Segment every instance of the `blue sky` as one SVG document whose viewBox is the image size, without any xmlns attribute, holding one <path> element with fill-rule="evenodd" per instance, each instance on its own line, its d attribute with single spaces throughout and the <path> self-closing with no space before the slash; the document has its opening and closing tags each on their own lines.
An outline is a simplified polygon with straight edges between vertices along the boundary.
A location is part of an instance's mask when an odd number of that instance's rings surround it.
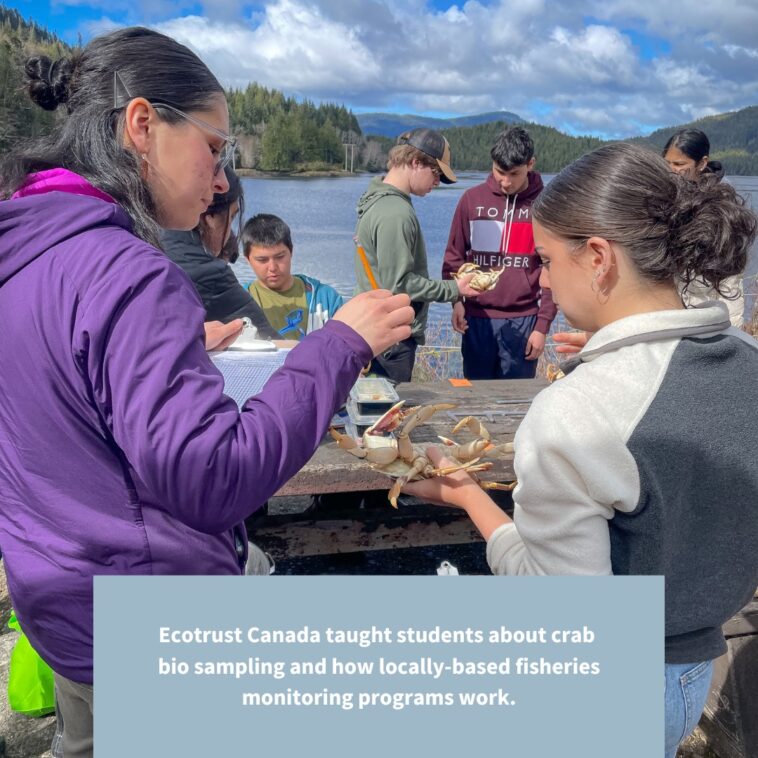
<svg viewBox="0 0 758 758">
<path fill-rule="evenodd" d="M 252 80 L 297 97 L 341 102 L 358 112 L 375 110 L 448 116 L 505 110 L 574 133 L 618 138 L 758 103 L 758 1 L 726 0 L 715 9 L 699 0 L 563 0 L 472 0 L 456 3 L 445 0 L 284 0 L 242 3 L 230 0 L 4 0 L 5 4 L 46 26 L 68 42 L 89 38 L 115 26 L 141 24 L 155 27 L 195 49 L 226 86 L 243 87 Z"/>
</svg>

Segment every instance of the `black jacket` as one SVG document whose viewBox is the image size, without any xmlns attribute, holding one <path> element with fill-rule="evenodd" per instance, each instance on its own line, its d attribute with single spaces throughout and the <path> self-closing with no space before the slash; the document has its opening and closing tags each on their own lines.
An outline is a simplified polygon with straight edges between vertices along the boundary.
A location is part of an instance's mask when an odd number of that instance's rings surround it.
<svg viewBox="0 0 758 758">
<path fill-rule="evenodd" d="M 266 318 L 263 311 L 246 290 L 238 281 L 231 268 L 225 261 L 214 257 L 206 251 L 196 231 L 182 231 L 164 230 L 161 239 L 163 249 L 167 256 L 184 270 L 192 280 L 206 310 L 206 320 L 227 323 L 235 318 L 248 317 L 258 329 L 260 338 L 275 339 L 279 337 Z"/>
</svg>

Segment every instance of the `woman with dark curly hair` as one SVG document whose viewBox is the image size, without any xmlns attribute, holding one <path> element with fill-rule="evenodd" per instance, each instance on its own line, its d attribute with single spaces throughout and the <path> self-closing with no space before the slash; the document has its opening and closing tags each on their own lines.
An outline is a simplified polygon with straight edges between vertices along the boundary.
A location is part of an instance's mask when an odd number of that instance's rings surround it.
<svg viewBox="0 0 758 758">
<path fill-rule="evenodd" d="M 567 375 L 537 395 L 515 436 L 514 519 L 509 519 L 465 472 L 405 486 L 411 494 L 464 508 L 487 540 L 487 558 L 494 573 L 511 575 L 579 574 L 663 575 L 665 579 L 666 758 L 674 758 L 678 744 L 696 725 L 709 690 L 713 661 L 727 650 L 721 626 L 751 599 L 758 582 L 758 470 L 751 452 L 758 448 L 758 342 L 731 325 L 723 302 L 684 309 L 676 283 L 701 276 L 713 287 L 743 269 L 756 232 L 756 218 L 728 183 L 688 181 L 670 171 L 660 156 L 640 147 L 624 143 L 603 147 L 578 159 L 552 180 L 533 206 L 534 241 L 543 262 L 543 281 L 572 326 L 593 334 L 582 350 L 562 366 Z M 442 454 L 430 450 L 435 465 Z"/>
</svg>

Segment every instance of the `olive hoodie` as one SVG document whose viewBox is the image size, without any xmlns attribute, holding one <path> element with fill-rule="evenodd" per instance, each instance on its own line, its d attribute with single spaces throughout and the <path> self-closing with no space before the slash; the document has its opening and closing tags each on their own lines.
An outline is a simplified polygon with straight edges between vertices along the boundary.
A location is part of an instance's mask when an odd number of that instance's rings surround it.
<svg viewBox="0 0 758 758">
<path fill-rule="evenodd" d="M 357 207 L 358 221 L 356 232 L 357 243 L 363 247 L 378 285 L 395 293 L 409 294 L 416 314 L 412 325 L 412 336 L 418 344 L 423 344 L 429 302 L 455 302 L 459 294 L 456 282 L 429 279 L 426 250 L 422 232 L 409 195 L 378 177 L 372 180 L 368 189 L 360 199 Z M 356 256 L 355 268 L 358 293 L 371 289 L 371 284 L 359 256 Z"/>
</svg>

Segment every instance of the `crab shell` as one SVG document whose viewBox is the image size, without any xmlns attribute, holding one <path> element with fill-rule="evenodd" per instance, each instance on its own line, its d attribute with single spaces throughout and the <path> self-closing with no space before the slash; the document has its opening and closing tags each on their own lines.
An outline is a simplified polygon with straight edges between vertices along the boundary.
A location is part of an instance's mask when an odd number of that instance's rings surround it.
<svg viewBox="0 0 758 758">
<path fill-rule="evenodd" d="M 478 265 L 471 262 L 465 262 L 453 276 L 455 279 L 473 273 L 474 275 L 469 284 L 471 288 L 481 292 L 492 290 L 496 285 L 505 268 L 498 269 L 487 271 L 482 271 Z"/>
</svg>

